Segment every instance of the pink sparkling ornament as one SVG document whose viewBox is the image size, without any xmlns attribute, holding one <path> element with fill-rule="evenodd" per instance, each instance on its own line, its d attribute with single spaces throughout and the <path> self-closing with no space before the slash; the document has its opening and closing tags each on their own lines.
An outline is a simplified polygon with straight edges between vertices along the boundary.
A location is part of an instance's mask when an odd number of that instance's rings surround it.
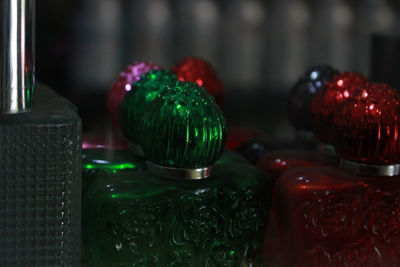
<svg viewBox="0 0 400 267">
<path fill-rule="evenodd" d="M 125 70 L 121 72 L 119 77 L 112 87 L 108 95 L 107 100 L 107 108 L 111 116 L 113 125 L 118 129 L 120 129 L 119 116 L 119 108 L 122 101 L 126 93 L 132 89 L 132 84 L 140 80 L 141 75 L 145 74 L 152 70 L 160 70 L 163 68 L 149 61 L 136 61 L 131 65 L 127 66 Z"/>
</svg>

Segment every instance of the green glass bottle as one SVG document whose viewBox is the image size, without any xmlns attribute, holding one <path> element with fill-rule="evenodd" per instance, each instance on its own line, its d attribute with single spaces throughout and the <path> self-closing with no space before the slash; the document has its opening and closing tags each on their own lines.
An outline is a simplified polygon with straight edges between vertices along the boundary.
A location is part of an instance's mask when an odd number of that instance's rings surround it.
<svg viewBox="0 0 400 267">
<path fill-rule="evenodd" d="M 140 171 L 146 169 L 145 157 L 143 152 L 139 145 L 142 132 L 140 129 L 143 127 L 143 117 L 146 109 L 152 104 L 160 90 L 167 85 L 174 85 L 178 84 L 179 88 L 186 90 L 195 89 L 199 87 L 194 83 L 186 83 L 178 82 L 176 75 L 168 71 L 160 70 L 155 70 L 141 75 L 140 80 L 132 84 L 132 90 L 128 92 L 124 98 L 120 108 L 120 118 L 123 132 L 130 141 L 130 148 L 115 149 L 109 146 L 114 142 L 108 143 L 100 143 L 96 140 L 96 146 L 93 146 L 93 140 L 89 140 L 92 146 L 83 147 L 82 154 L 82 190 L 83 196 L 92 183 L 100 173 L 111 173 L 130 171 Z M 215 164 L 220 164 L 228 162 L 248 162 L 241 156 L 233 151 L 225 150 Z"/>
<path fill-rule="evenodd" d="M 226 134 L 226 123 L 221 111 L 213 99 L 206 94 L 203 88 L 187 83 L 177 83 L 173 85 L 165 85 L 157 94 L 152 104 L 147 107 L 143 116 L 142 141 L 141 145 L 148 159 L 148 170 L 143 172 L 118 172 L 112 175 L 103 173 L 93 183 L 83 199 L 83 237 L 88 266 L 240 266 L 259 262 L 269 207 L 271 188 L 271 181 L 263 172 L 248 164 L 240 162 L 228 162 L 212 166 L 217 161 L 224 149 Z"/>
<path fill-rule="evenodd" d="M 225 149 L 219 158 L 215 163 L 215 165 L 217 165 L 225 163 L 236 163 L 234 162 L 243 163 L 248 163 L 248 162 L 244 157 L 237 153 L 231 150 Z"/>
</svg>

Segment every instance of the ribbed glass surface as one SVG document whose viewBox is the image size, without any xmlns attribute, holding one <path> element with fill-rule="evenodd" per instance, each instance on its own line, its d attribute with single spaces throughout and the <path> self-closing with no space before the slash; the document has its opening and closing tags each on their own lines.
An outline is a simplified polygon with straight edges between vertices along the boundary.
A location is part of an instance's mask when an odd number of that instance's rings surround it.
<svg viewBox="0 0 400 267">
<path fill-rule="evenodd" d="M 143 117 L 146 111 L 146 109 L 154 100 L 156 96 L 165 84 L 173 84 L 177 82 L 177 77 L 169 71 L 159 70 L 155 70 L 141 76 L 140 81 L 133 84 L 132 89 L 125 96 L 121 104 L 120 111 L 120 120 L 121 128 L 126 138 L 135 144 L 141 144 L 141 130 L 143 123 Z"/>
<path fill-rule="evenodd" d="M 143 141 L 141 144 L 147 158 L 151 161 L 159 165 L 179 168 L 191 168 L 204 167 L 213 164 L 219 157 L 224 149 L 226 137 L 226 123 L 221 110 L 216 104 L 214 99 L 206 93 L 205 89 L 192 82 L 178 82 L 172 86 L 164 86 L 162 90 L 156 95 L 153 104 L 145 111 L 143 118 L 144 123 L 143 134 Z"/>
</svg>

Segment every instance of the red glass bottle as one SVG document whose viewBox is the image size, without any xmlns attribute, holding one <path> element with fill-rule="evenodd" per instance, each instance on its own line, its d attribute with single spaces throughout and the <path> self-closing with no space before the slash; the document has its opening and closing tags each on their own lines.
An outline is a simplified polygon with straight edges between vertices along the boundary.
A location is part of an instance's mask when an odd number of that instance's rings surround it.
<svg viewBox="0 0 400 267">
<path fill-rule="evenodd" d="M 320 151 L 302 150 L 276 150 L 278 151 L 273 151 L 266 154 L 258 161 L 257 166 L 265 171 L 271 178 L 274 182 L 286 171 L 294 167 L 313 167 L 331 165 L 336 165 L 338 162 L 336 158 L 326 153 Z"/>
<path fill-rule="evenodd" d="M 317 94 L 324 92 L 326 84 L 340 76 L 335 70 L 327 66 L 317 66 L 306 72 L 293 87 L 289 95 L 288 103 L 289 107 L 288 111 L 290 120 L 303 140 L 312 143 L 315 138 L 311 132 L 310 121 L 311 106 Z M 281 174 L 292 167 L 301 166 L 316 166 L 333 165 L 337 164 L 337 159 L 333 155 L 330 148 L 324 145 L 320 147 L 329 153 L 304 149 L 300 150 L 296 149 L 290 150 L 278 150 L 267 153 L 257 162 L 257 166 L 267 172 L 274 181 L 279 178 Z"/>
<path fill-rule="evenodd" d="M 237 153 L 241 155 L 250 163 L 254 165 L 266 154 L 272 151 L 283 150 L 298 150 L 302 149 L 306 150 L 315 149 L 315 144 L 308 144 L 300 142 L 296 142 L 293 138 L 281 137 L 272 137 L 266 138 L 260 137 L 262 138 L 253 138 L 249 139 L 244 142 L 236 149 Z"/>
<path fill-rule="evenodd" d="M 284 173 L 276 182 L 264 250 L 264 256 L 266 264 L 285 266 L 400 266 L 400 129 L 400 99 L 397 93 L 386 86 L 374 84 L 364 86 L 355 92 L 353 97 L 346 100 L 335 116 L 334 123 L 334 145 L 341 158 L 340 167 L 329 166 L 308 168 L 293 168 Z"/>
</svg>

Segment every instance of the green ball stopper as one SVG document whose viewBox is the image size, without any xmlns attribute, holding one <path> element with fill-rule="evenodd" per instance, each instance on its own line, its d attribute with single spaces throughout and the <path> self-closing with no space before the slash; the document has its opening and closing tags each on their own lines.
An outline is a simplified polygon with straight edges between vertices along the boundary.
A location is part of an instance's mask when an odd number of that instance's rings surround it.
<svg viewBox="0 0 400 267">
<path fill-rule="evenodd" d="M 159 165 L 169 167 L 190 169 L 206 167 L 212 165 L 220 156 L 224 149 L 227 131 L 226 122 L 221 110 L 216 104 L 214 98 L 210 96 L 206 93 L 205 89 L 192 82 L 182 82 L 178 81 L 175 85 L 165 85 L 156 96 L 154 101 L 148 108 L 144 114 L 143 142 L 141 144 L 147 158 L 152 162 Z"/>
<path fill-rule="evenodd" d="M 143 116 L 148 105 L 154 101 L 158 93 L 163 87 L 164 85 L 171 84 L 175 84 L 178 80 L 175 74 L 169 71 L 161 70 L 154 70 L 156 71 L 151 71 L 141 76 L 140 80 L 132 85 L 132 90 L 125 95 L 120 107 L 120 119 L 122 132 L 129 141 L 135 144 L 141 144 L 141 137 L 143 121 Z"/>
</svg>

